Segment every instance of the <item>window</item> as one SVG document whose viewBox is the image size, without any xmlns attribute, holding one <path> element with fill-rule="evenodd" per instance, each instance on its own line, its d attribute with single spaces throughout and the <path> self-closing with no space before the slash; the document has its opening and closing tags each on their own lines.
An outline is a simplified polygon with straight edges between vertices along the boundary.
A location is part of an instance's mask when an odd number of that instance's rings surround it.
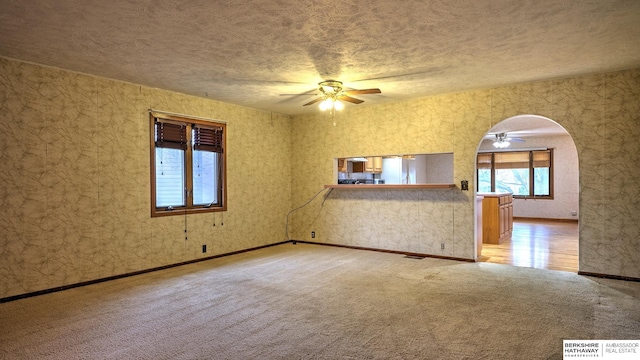
<svg viewBox="0 0 640 360">
<path fill-rule="evenodd" d="M 191 119 L 156 113 L 150 113 L 151 141 L 151 217 L 226 210 L 226 180 L 225 147 L 226 139 L 225 124 L 209 121 Z"/>
<path fill-rule="evenodd" d="M 478 192 L 511 192 L 515 198 L 534 198 L 553 199 L 553 169 L 552 164 L 553 152 L 551 148 L 546 150 L 480 153 L 477 157 L 477 164 Z"/>
</svg>

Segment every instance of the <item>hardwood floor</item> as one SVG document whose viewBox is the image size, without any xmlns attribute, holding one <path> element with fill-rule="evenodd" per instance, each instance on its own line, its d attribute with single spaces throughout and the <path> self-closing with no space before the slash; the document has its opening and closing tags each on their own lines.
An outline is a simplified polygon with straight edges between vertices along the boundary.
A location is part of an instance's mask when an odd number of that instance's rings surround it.
<svg viewBox="0 0 640 360">
<path fill-rule="evenodd" d="M 513 233 L 511 238 L 498 245 L 488 244 L 483 244 L 480 261 L 526 267 L 575 272 L 578 272 L 578 223 L 569 221 L 532 219 L 514 219 Z"/>
</svg>

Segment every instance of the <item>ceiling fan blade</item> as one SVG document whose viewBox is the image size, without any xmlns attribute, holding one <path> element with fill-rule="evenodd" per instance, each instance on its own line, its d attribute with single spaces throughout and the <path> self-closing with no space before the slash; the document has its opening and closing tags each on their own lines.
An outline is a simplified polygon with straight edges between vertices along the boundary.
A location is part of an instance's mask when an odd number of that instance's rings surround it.
<svg viewBox="0 0 640 360">
<path fill-rule="evenodd" d="M 303 105 L 304 106 L 306 106 L 314 104 L 323 100 L 322 96 L 317 98 Z"/>
<path fill-rule="evenodd" d="M 342 96 L 337 99 L 349 102 L 355 104 L 359 104 L 365 101 L 358 99 L 345 95 Z"/>
<path fill-rule="evenodd" d="M 348 90 L 344 92 L 349 95 L 368 94 L 380 94 L 381 92 L 381 90 L 377 88 L 373 88 L 371 89 L 364 89 L 358 90 L 356 89 L 352 90 Z"/>
</svg>

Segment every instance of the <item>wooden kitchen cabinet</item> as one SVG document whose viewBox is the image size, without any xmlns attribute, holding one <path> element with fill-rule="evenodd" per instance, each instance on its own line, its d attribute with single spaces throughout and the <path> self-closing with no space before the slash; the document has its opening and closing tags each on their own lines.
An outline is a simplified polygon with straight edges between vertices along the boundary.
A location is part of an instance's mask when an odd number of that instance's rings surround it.
<svg viewBox="0 0 640 360">
<path fill-rule="evenodd" d="M 482 201 L 482 233 L 483 243 L 494 244 L 500 244 L 505 240 L 511 237 L 513 229 L 513 197 L 511 193 L 481 193 L 480 195 L 484 197 Z"/>
<path fill-rule="evenodd" d="M 366 160 L 368 160 L 364 163 L 365 165 L 365 171 L 368 172 L 373 172 L 374 170 L 374 164 L 373 157 L 367 157 Z"/>
<path fill-rule="evenodd" d="M 373 164 L 374 164 L 373 168 L 373 172 L 377 173 L 381 173 L 382 171 L 382 157 L 380 156 L 378 156 L 373 158 Z"/>
<path fill-rule="evenodd" d="M 361 162 L 357 161 L 352 162 L 352 172 L 357 173 L 363 172 L 376 173 L 382 173 L 382 157 L 366 157 L 366 161 Z"/>
<path fill-rule="evenodd" d="M 482 250 L 483 237 L 482 220 L 483 219 L 482 214 L 482 209 L 483 209 L 482 205 L 484 197 L 477 195 L 476 198 L 476 219 L 475 223 L 476 243 L 476 260 L 481 258 Z"/>
<path fill-rule="evenodd" d="M 352 162 L 352 172 L 355 173 L 359 173 L 366 172 L 366 162 Z"/>
<path fill-rule="evenodd" d="M 368 172 L 378 173 L 382 172 L 382 157 L 366 157 L 367 161 L 365 164 L 365 171 Z"/>
<path fill-rule="evenodd" d="M 338 171 L 341 172 L 347 172 L 347 160 L 344 158 L 339 158 L 338 161 Z"/>
</svg>

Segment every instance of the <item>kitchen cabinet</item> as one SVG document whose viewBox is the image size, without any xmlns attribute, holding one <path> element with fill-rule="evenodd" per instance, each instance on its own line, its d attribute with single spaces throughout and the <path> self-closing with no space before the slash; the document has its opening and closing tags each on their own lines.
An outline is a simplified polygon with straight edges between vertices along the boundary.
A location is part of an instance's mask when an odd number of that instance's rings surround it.
<svg viewBox="0 0 640 360">
<path fill-rule="evenodd" d="M 367 157 L 366 160 L 368 161 L 358 162 L 353 161 L 352 166 L 352 170 L 354 173 L 365 172 L 374 173 L 378 173 L 382 172 L 382 156 L 378 157 Z"/>
<path fill-rule="evenodd" d="M 373 172 L 377 173 L 381 173 L 382 171 L 382 157 L 380 156 L 376 156 L 378 157 L 373 157 Z"/>
<path fill-rule="evenodd" d="M 366 173 L 367 172 L 373 172 L 374 170 L 374 164 L 373 157 L 367 157 L 366 160 L 367 160 L 364 164 Z"/>
<path fill-rule="evenodd" d="M 476 219 L 475 223 L 476 243 L 476 260 L 481 258 L 483 238 L 482 219 L 482 208 L 483 210 L 482 204 L 484 197 L 482 196 L 476 196 Z"/>
<path fill-rule="evenodd" d="M 367 160 L 364 164 L 365 172 L 377 173 L 381 173 L 382 171 L 382 158 L 381 156 L 377 156 L 375 157 L 367 157 L 366 160 Z"/>
<path fill-rule="evenodd" d="M 353 162 L 352 165 L 352 172 L 355 173 L 359 173 L 366 172 L 366 162 L 362 162 L 358 161 L 360 162 Z"/>
<path fill-rule="evenodd" d="M 510 238 L 513 230 L 513 197 L 511 193 L 483 193 L 477 194 L 483 196 L 482 205 L 482 237 L 483 243 L 492 244 L 500 244 L 505 240 Z"/>
<path fill-rule="evenodd" d="M 338 172 L 347 172 L 347 160 L 344 158 L 339 158 L 338 161 Z"/>
</svg>

